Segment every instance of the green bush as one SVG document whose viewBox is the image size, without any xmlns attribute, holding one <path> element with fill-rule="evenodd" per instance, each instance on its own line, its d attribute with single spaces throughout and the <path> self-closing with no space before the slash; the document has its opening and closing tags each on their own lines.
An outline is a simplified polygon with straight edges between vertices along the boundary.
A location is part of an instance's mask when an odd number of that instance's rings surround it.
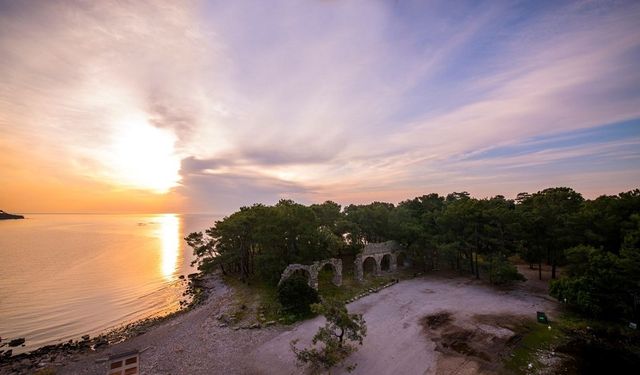
<svg viewBox="0 0 640 375">
<path fill-rule="evenodd" d="M 625 261 L 629 258 L 624 255 L 622 259 L 616 255 L 602 250 L 582 246 L 566 250 L 570 259 L 579 260 L 579 264 L 572 264 L 566 277 L 550 282 L 550 295 L 568 304 L 583 313 L 594 317 L 612 319 L 623 317 L 631 318 L 633 314 L 634 302 L 633 294 L 634 290 L 633 276 L 625 270 Z"/>
<path fill-rule="evenodd" d="M 343 303 L 335 301 L 328 301 L 321 304 L 315 304 L 311 307 L 314 312 L 325 316 L 326 324 L 317 331 L 313 338 L 311 347 L 300 349 L 296 347 L 297 339 L 292 341 L 290 345 L 299 365 L 308 365 L 314 374 L 323 370 L 328 371 L 333 367 L 343 363 L 354 352 L 358 349 L 355 344 L 362 345 L 363 340 L 367 333 L 366 323 L 361 314 L 349 314 L 347 309 Z M 354 369 L 357 364 L 352 364 L 345 369 L 349 372 Z"/>
<path fill-rule="evenodd" d="M 526 281 L 525 277 L 517 271 L 517 268 L 506 259 L 494 259 L 491 264 L 490 271 L 490 279 L 493 284 L 501 285 L 510 283 L 518 281 Z"/>
<path fill-rule="evenodd" d="M 283 307 L 286 313 L 301 316 L 305 316 L 310 315 L 311 312 L 310 305 L 320 301 L 317 291 L 308 285 L 307 279 L 301 276 L 292 276 L 281 284 L 278 288 L 278 300 Z"/>
</svg>

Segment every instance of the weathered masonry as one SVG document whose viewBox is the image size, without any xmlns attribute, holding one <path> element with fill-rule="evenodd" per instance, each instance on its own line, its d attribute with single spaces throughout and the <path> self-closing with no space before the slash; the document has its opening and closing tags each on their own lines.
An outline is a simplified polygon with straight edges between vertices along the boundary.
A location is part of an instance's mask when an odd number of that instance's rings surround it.
<svg viewBox="0 0 640 375">
<path fill-rule="evenodd" d="M 404 266 L 406 258 L 404 247 L 395 241 L 388 241 L 381 243 L 370 243 L 366 245 L 361 253 L 356 256 L 355 263 L 355 273 L 356 279 L 360 282 L 364 282 L 364 269 L 366 264 L 374 266 L 374 275 L 381 275 L 384 271 L 392 272 L 396 271 L 398 265 Z"/>
<path fill-rule="evenodd" d="M 309 286 L 317 290 L 318 288 L 318 275 L 324 266 L 328 265 L 332 268 L 333 274 L 332 283 L 337 286 L 342 286 L 342 260 L 334 258 L 330 258 L 321 261 L 317 261 L 310 265 L 295 264 L 291 264 L 283 271 L 278 285 L 280 285 L 283 281 L 287 279 L 297 271 L 301 270 L 306 273 L 308 280 Z"/>
</svg>

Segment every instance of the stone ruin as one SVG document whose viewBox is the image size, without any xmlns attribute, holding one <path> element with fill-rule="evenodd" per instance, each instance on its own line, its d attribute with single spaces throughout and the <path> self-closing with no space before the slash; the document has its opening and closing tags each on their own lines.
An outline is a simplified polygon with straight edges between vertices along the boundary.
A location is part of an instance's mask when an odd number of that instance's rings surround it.
<svg viewBox="0 0 640 375">
<path fill-rule="evenodd" d="M 308 282 L 309 286 L 317 290 L 318 290 L 318 274 L 323 267 L 328 264 L 331 266 L 333 273 L 332 283 L 337 286 L 342 286 L 342 260 L 334 258 L 313 262 L 311 265 L 291 264 L 283 271 L 278 286 L 296 272 L 296 271 L 301 270 L 305 271 L 308 277 Z"/>
<path fill-rule="evenodd" d="M 401 255 L 405 256 L 404 247 L 395 241 L 386 241 L 388 242 L 376 243 L 370 243 L 366 245 L 361 253 L 356 256 L 355 263 L 355 273 L 356 279 L 360 282 L 364 282 L 364 263 L 369 259 L 373 259 L 375 262 L 375 268 L 374 273 L 377 277 L 383 273 L 382 266 L 383 260 L 387 259 L 388 265 L 388 269 L 383 271 L 395 272 L 397 268 L 398 257 Z"/>
</svg>

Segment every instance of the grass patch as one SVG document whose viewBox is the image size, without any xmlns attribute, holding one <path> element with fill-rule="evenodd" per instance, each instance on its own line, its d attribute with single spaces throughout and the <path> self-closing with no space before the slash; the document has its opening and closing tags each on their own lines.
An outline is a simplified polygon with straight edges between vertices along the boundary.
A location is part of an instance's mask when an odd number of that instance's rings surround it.
<svg viewBox="0 0 640 375">
<path fill-rule="evenodd" d="M 233 312 L 231 317 L 236 324 L 244 320 L 256 321 L 261 322 L 278 319 L 278 311 L 281 307 L 277 300 L 276 289 L 262 282 L 251 281 L 248 285 L 231 276 L 224 276 L 223 279 L 226 284 L 234 290 Z"/>
<path fill-rule="evenodd" d="M 603 339 L 619 343 L 637 334 L 619 324 L 586 318 L 571 312 L 564 312 L 558 319 L 547 324 L 542 324 L 535 322 L 528 323 L 524 326 L 522 340 L 515 347 L 511 355 L 505 362 L 505 368 L 509 373 L 526 374 L 533 374 L 540 373 L 542 369 L 547 369 L 549 365 L 541 362 L 545 353 L 555 352 L 571 356 L 577 355 L 574 361 L 594 360 L 591 358 L 580 358 L 585 353 L 567 353 L 567 349 L 577 348 L 575 339 L 587 337 L 589 341 L 596 341 Z M 568 364 L 570 368 L 575 365 Z"/>
<path fill-rule="evenodd" d="M 523 335 L 521 341 L 517 344 L 510 357 L 505 361 L 505 367 L 511 373 L 526 374 L 539 373 L 547 366 L 541 362 L 538 355 L 541 351 L 545 352 L 552 351 L 558 346 L 565 342 L 567 338 L 565 331 L 565 320 L 561 317 L 556 321 L 552 321 L 548 324 L 542 324 L 535 321 L 525 324 L 523 328 Z"/>
<path fill-rule="evenodd" d="M 319 279 L 319 288 L 318 292 L 323 299 L 343 301 L 346 301 L 364 292 L 369 289 L 378 287 L 387 283 L 393 279 L 398 278 L 398 274 L 391 274 L 374 277 L 370 276 L 365 278 L 364 283 L 360 283 L 355 280 L 352 275 L 343 275 L 343 281 L 342 286 L 338 287 L 331 282 L 332 274 L 330 273 L 320 272 L 318 279 Z"/>
<path fill-rule="evenodd" d="M 277 286 L 256 280 L 251 280 L 247 285 L 233 276 L 224 276 L 223 281 L 234 290 L 233 313 L 231 317 L 236 324 L 245 320 L 263 323 L 269 321 L 276 321 L 282 324 L 291 324 L 314 316 L 298 316 L 285 312 L 277 297 Z M 343 284 L 339 287 L 331 283 L 332 272 L 319 272 L 319 294 L 321 298 L 342 301 L 350 299 L 372 288 L 378 287 L 394 279 L 411 277 L 409 272 L 401 272 L 374 277 L 370 276 L 366 277 L 364 283 L 358 283 L 350 273 L 343 274 Z"/>
</svg>

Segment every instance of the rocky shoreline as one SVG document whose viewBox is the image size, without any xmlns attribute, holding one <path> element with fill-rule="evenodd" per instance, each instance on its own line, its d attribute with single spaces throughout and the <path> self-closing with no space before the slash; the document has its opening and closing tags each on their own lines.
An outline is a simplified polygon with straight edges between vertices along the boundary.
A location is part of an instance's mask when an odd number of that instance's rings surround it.
<svg viewBox="0 0 640 375">
<path fill-rule="evenodd" d="M 12 356 L 0 357 L 0 375 L 31 373 L 39 369 L 52 367 L 57 368 L 108 348 L 114 345 L 122 343 L 152 330 L 162 323 L 170 321 L 186 313 L 207 301 L 210 295 L 211 287 L 210 282 L 219 275 L 204 275 L 195 273 L 187 276 L 180 276 L 181 279 L 188 283 L 184 296 L 189 297 L 191 301 L 181 301 L 181 309 L 168 315 L 140 320 L 123 326 L 94 337 L 86 335 L 79 340 L 73 340 L 63 343 L 44 346 L 33 351 Z M 216 324 L 218 328 L 236 331 L 246 330 L 250 331 L 262 329 L 277 325 L 277 321 L 259 321 L 239 322 L 235 321 L 230 313 L 220 313 L 215 316 Z M 389 282 L 378 287 L 368 289 L 344 302 L 350 303 L 372 294 L 379 292 L 398 283 L 399 279 L 394 279 Z"/>
<path fill-rule="evenodd" d="M 29 352 L 13 355 L 12 349 L 0 350 L 0 374 L 17 374 L 30 373 L 39 369 L 52 366 L 59 367 L 72 360 L 76 360 L 82 356 L 96 351 L 128 340 L 144 333 L 161 323 L 170 320 L 191 310 L 206 301 L 209 295 L 209 288 L 206 281 L 210 277 L 196 273 L 179 277 L 187 283 L 186 291 L 182 295 L 188 299 L 180 301 L 181 309 L 163 316 L 142 319 L 114 329 L 92 338 L 88 335 L 82 336 L 80 340 L 73 340 L 63 343 L 44 346 Z M 25 338 L 18 338 L 6 343 L 0 342 L 0 347 L 16 347 L 24 344 Z"/>
</svg>

